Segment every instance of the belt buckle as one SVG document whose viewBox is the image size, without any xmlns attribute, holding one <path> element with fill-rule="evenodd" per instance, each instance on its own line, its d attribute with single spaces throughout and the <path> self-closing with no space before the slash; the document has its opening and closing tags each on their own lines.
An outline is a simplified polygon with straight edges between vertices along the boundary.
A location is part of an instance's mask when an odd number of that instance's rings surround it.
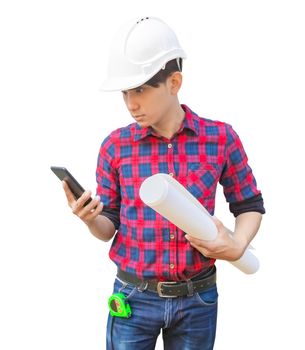
<svg viewBox="0 0 305 350">
<path fill-rule="evenodd" d="M 175 298 L 178 296 L 174 295 L 167 295 L 163 293 L 161 287 L 162 289 L 162 285 L 167 284 L 176 284 L 176 282 L 174 281 L 170 281 L 166 282 L 158 282 L 157 287 L 157 291 L 159 296 L 165 298 L 165 297 L 170 298 Z"/>
</svg>

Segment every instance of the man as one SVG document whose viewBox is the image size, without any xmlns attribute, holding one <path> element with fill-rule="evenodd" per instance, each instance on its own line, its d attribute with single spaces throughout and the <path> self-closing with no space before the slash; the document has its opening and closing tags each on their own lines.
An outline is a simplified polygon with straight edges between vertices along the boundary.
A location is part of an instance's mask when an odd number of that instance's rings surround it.
<svg viewBox="0 0 305 350">
<path fill-rule="evenodd" d="M 178 93 L 182 83 L 182 60 L 186 56 L 173 31 L 159 18 L 148 17 L 130 21 L 122 27 L 113 40 L 109 59 L 108 76 L 103 85 L 105 91 L 121 91 L 128 110 L 136 122 L 112 132 L 101 145 L 97 167 L 97 195 L 88 205 L 84 205 L 91 194 L 88 190 L 76 202 L 67 185 L 63 184 L 69 204 L 75 214 L 86 223 L 89 229 L 97 238 L 107 241 L 114 237 L 109 256 L 119 268 L 114 286 L 114 293 L 120 292 L 124 294 L 132 312 L 131 317 L 125 318 L 109 315 L 107 330 L 107 349 L 154 349 L 158 335 L 162 329 L 165 349 L 182 349 L 207 350 L 214 347 L 217 313 L 217 296 L 215 259 L 234 260 L 240 258 L 258 230 L 264 210 L 262 196 L 258 189 L 240 139 L 230 125 L 198 117 L 188 106 L 179 104 Z M 214 211 L 216 188 L 218 181 L 223 186 L 225 196 L 236 219 L 234 235 L 230 235 L 228 230 L 218 219 L 214 218 L 219 233 L 214 241 L 206 241 L 192 238 L 148 207 L 140 200 L 139 191 L 142 182 L 148 177 L 157 173 L 167 173 L 174 177 L 192 193 L 213 216 Z"/>
</svg>

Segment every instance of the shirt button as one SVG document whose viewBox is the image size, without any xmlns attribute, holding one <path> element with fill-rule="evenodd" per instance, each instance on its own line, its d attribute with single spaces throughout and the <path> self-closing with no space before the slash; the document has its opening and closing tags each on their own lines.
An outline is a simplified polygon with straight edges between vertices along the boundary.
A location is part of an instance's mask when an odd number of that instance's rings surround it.
<svg viewBox="0 0 305 350">
<path fill-rule="evenodd" d="M 174 234 L 170 234 L 170 238 L 172 241 L 175 237 L 175 235 Z"/>
<path fill-rule="evenodd" d="M 174 175 L 173 173 L 169 173 L 169 174 L 172 178 Z"/>
<path fill-rule="evenodd" d="M 168 144 L 168 148 L 172 148 L 172 144 L 170 144 L 172 143 Z"/>
<path fill-rule="evenodd" d="M 170 269 L 174 269 L 175 267 L 175 265 L 174 264 L 170 264 Z"/>
</svg>

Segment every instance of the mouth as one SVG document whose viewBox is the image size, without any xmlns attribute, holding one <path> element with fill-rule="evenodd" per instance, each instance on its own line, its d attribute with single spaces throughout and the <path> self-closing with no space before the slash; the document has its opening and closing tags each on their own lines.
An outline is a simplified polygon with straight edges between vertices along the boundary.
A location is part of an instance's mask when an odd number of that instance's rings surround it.
<svg viewBox="0 0 305 350">
<path fill-rule="evenodd" d="M 142 114 L 140 115 L 136 115 L 132 117 L 136 120 L 137 120 L 141 119 L 146 115 Z"/>
</svg>

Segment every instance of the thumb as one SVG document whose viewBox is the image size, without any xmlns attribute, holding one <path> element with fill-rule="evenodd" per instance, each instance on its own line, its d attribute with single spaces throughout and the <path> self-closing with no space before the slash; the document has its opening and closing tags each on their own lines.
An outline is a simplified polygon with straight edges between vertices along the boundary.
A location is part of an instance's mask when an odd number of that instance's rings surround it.
<svg viewBox="0 0 305 350">
<path fill-rule="evenodd" d="M 68 185 L 66 181 L 62 181 L 63 188 L 65 192 L 68 203 L 70 206 L 76 201 L 73 194 Z"/>
<path fill-rule="evenodd" d="M 223 227 L 223 223 L 215 216 L 212 216 L 212 219 L 216 226 L 218 230 L 222 227 Z"/>
</svg>

